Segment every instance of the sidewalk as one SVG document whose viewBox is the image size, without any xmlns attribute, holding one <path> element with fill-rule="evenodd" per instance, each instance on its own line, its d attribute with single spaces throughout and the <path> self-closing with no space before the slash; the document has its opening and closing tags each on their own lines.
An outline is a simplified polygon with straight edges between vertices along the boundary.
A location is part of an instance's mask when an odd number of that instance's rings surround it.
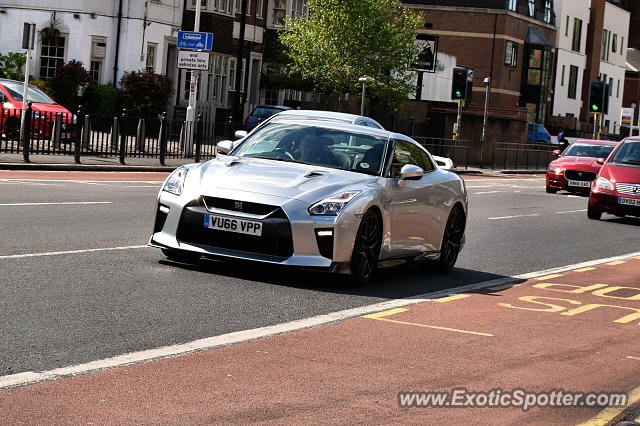
<svg viewBox="0 0 640 426">
<path fill-rule="evenodd" d="M 22 154 L 14 154 L 0 153 L 0 170 L 36 170 L 59 171 L 92 171 L 165 172 L 169 172 L 182 165 L 195 162 L 193 158 L 189 159 L 182 158 L 178 159 L 166 158 L 165 166 L 161 166 L 158 158 L 148 158 L 126 157 L 125 165 L 121 165 L 118 157 L 102 157 L 82 156 L 79 164 L 74 163 L 74 156 L 65 155 L 30 155 L 30 163 L 25 163 Z M 456 173 L 462 175 L 503 176 L 507 174 L 544 174 L 546 170 L 496 170 L 471 166 L 467 168 L 463 167 L 451 169 Z M 201 159 L 202 163 L 208 159 Z"/>
<path fill-rule="evenodd" d="M 366 314 L 297 331 L 246 338 L 244 342 L 134 365 L 123 364 L 118 368 L 8 390 L 0 392 L 0 424 L 138 423 L 193 424 L 243 423 L 296 424 L 572 424 L 588 421 L 597 426 L 635 417 L 635 411 L 609 410 L 576 402 L 546 403 L 527 409 L 517 405 L 499 408 L 482 405 L 439 404 L 430 406 L 399 407 L 399 392 L 446 392 L 463 388 L 473 392 L 511 392 L 515 389 L 542 395 L 558 392 L 612 392 L 629 394 L 628 405 L 640 400 L 640 355 L 637 344 L 640 257 L 606 260 L 606 264 L 574 265 L 568 270 L 539 272 L 517 285 L 482 284 L 454 296 L 442 291 L 390 310 Z"/>
</svg>

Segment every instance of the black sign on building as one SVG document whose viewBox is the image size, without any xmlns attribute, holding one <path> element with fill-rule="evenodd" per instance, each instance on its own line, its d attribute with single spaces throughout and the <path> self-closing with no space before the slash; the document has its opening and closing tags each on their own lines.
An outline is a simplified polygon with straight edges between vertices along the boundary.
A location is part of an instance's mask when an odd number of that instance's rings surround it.
<svg viewBox="0 0 640 426">
<path fill-rule="evenodd" d="M 417 34 L 415 44 L 420 48 L 420 52 L 418 55 L 417 62 L 412 64 L 413 68 L 418 71 L 429 72 L 435 72 L 436 68 L 438 43 L 438 35 L 422 34 Z"/>
</svg>

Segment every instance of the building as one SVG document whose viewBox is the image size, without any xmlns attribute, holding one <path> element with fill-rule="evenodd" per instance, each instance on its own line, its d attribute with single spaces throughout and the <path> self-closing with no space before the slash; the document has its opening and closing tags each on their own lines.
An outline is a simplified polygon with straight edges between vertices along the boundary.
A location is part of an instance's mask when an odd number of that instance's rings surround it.
<svg viewBox="0 0 640 426">
<path fill-rule="evenodd" d="M 0 53 L 21 52 L 23 23 L 31 22 L 36 24 L 37 38 L 30 65 L 30 73 L 33 78 L 47 80 L 54 76 L 57 65 L 73 60 L 81 61 L 97 83 L 118 83 L 124 72 L 144 70 L 168 74 L 171 79 L 175 78 L 176 35 L 182 20 L 182 0 L 70 0 L 63 2 L 52 2 L 48 0 L 4 0 L 0 6 L 0 26 L 4 35 L 0 40 Z"/>
</svg>

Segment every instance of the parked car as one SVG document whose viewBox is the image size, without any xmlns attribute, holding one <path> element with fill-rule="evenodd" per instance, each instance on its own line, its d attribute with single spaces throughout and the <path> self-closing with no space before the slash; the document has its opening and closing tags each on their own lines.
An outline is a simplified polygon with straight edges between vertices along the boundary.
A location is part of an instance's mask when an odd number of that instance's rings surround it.
<svg viewBox="0 0 640 426">
<path fill-rule="evenodd" d="M 640 216 L 640 137 L 630 137 L 623 140 L 604 162 L 602 160 L 603 165 L 596 179 L 591 187 L 587 212 L 588 218 L 597 220 L 601 218 L 603 213 L 607 213 L 622 217 L 626 215 L 635 216 Z"/>
<path fill-rule="evenodd" d="M 552 139 L 550 134 L 544 126 L 540 124 L 532 123 L 528 123 L 527 141 L 531 143 L 552 143 Z"/>
<path fill-rule="evenodd" d="M 275 114 L 276 114 L 282 111 L 290 110 L 291 108 L 285 106 L 275 105 L 260 105 L 255 107 L 252 112 L 248 115 L 244 121 L 244 126 L 245 130 L 250 131 L 255 127 L 261 122 Z"/>
<path fill-rule="evenodd" d="M 590 140 L 578 140 L 571 144 L 562 154 L 559 149 L 552 152 L 559 156 L 549 164 L 546 175 L 546 193 L 555 193 L 560 190 L 588 193 L 591 185 L 602 165 L 597 160 L 606 159 L 614 148 L 619 144 L 614 141 Z"/>
<path fill-rule="evenodd" d="M 444 273 L 452 270 L 465 240 L 467 209 L 467 192 L 461 177 L 439 167 L 427 150 L 405 135 L 369 127 L 326 120 L 291 119 L 276 117 L 247 136 L 234 149 L 232 140 L 218 143 L 219 155 L 206 163 L 187 165 L 176 170 L 166 179 L 158 196 L 154 229 L 149 245 L 160 248 L 170 260 L 191 261 L 201 256 L 238 259 L 351 274 L 360 282 L 369 282 L 382 261 L 400 258 L 437 266 Z"/>
<path fill-rule="evenodd" d="M 50 139 L 56 118 L 60 113 L 60 139 L 70 139 L 73 135 L 72 125 L 75 121 L 75 115 L 57 103 L 38 88 L 33 86 L 28 86 L 27 98 L 28 102 L 32 102 L 32 108 L 33 112 L 30 129 L 31 138 L 44 139 Z M 19 138 L 22 109 L 23 103 L 24 83 L 14 80 L 0 79 L 0 102 L 2 106 L 2 111 L 0 127 L 6 138 L 14 140 Z"/>
</svg>

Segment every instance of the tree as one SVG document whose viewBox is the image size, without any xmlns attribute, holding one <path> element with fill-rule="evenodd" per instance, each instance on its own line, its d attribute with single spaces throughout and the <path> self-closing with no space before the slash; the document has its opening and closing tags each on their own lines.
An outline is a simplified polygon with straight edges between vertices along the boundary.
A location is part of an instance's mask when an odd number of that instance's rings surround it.
<svg viewBox="0 0 640 426">
<path fill-rule="evenodd" d="M 0 54 L 0 77 L 9 79 L 18 80 L 24 80 L 23 68 L 26 62 L 26 54 L 22 53 L 14 52 L 8 52 L 7 55 Z"/>
<path fill-rule="evenodd" d="M 136 116 L 145 118 L 154 117 L 158 117 L 162 112 L 166 111 L 167 105 L 172 92 L 172 82 L 167 76 L 150 72 L 125 72 L 120 82 L 122 87 L 121 97 L 123 106 L 126 107 L 130 116 Z"/>
<path fill-rule="evenodd" d="M 399 0 L 308 0 L 309 16 L 288 19 L 279 28 L 279 37 L 289 61 L 288 70 L 306 80 L 311 80 L 316 91 L 333 94 L 356 93 L 361 89 L 357 79 L 364 76 L 372 77 L 374 81 L 367 86 L 367 93 L 382 103 L 394 108 L 399 107 L 415 89 L 409 70 L 420 50 L 414 44 L 417 29 L 425 22 L 422 16 L 403 6 Z"/>
<path fill-rule="evenodd" d="M 49 80 L 48 83 L 52 90 L 56 102 L 73 112 L 77 111 L 79 104 L 79 89 L 86 86 L 94 80 L 80 61 L 72 60 L 65 64 L 59 64 L 56 70 L 54 77 Z"/>
</svg>

